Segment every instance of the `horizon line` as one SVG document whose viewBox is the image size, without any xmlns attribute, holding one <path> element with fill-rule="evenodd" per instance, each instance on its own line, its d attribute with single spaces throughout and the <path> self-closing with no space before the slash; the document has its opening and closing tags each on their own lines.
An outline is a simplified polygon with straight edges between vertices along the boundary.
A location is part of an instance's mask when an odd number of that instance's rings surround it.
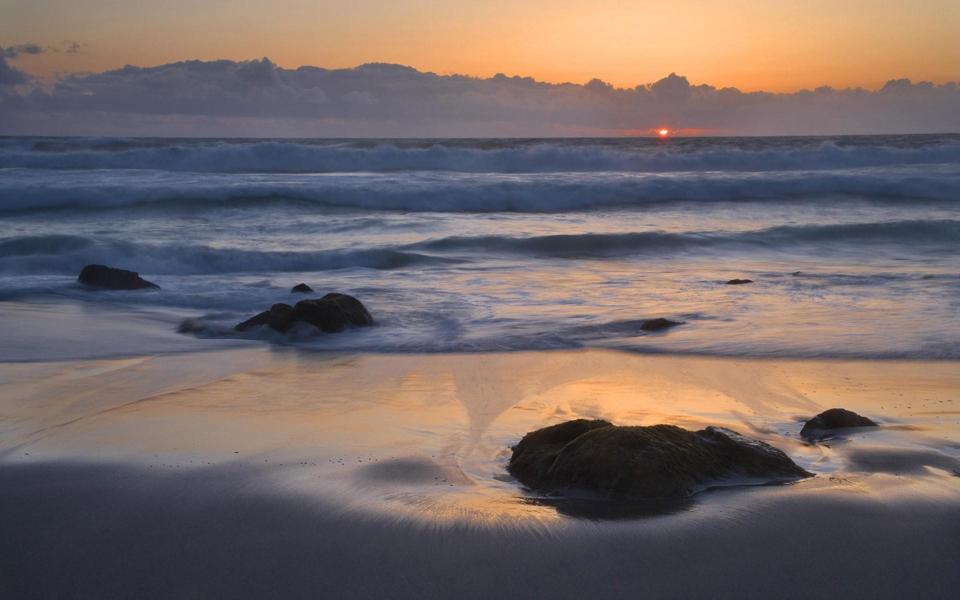
<svg viewBox="0 0 960 600">
<path fill-rule="evenodd" d="M 474 140 L 478 141 L 491 140 L 505 141 L 570 140 L 627 140 L 632 139 L 656 140 L 660 143 L 668 144 L 674 139 L 692 140 L 733 138 L 738 139 L 766 138 L 803 139 L 815 139 L 895 137 L 921 137 L 960 136 L 960 130 L 952 131 L 917 133 L 913 132 L 862 134 L 757 134 L 745 135 L 729 134 L 707 135 L 672 135 L 666 138 L 657 135 L 563 136 L 523 136 L 519 137 L 501 136 L 318 136 L 301 137 L 285 136 L 239 136 L 231 135 L 209 136 L 159 135 L 91 135 L 69 134 L 56 135 L 34 134 L 0 134 L 0 139 L 23 138 L 130 139 L 148 140 L 153 139 L 176 140 L 257 140 L 310 141 L 325 140 L 348 141 L 421 141 Z"/>
</svg>

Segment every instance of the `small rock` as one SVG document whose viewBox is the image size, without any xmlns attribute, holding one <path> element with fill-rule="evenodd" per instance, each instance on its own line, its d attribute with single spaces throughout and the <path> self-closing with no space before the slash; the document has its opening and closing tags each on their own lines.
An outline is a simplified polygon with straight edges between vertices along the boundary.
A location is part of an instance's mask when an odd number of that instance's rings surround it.
<svg viewBox="0 0 960 600">
<path fill-rule="evenodd" d="M 836 429 L 862 427 L 876 427 L 877 423 L 852 411 L 840 408 L 833 408 L 823 412 L 806 422 L 801 430 L 800 435 L 806 438 L 817 438 L 827 431 Z"/>
<path fill-rule="evenodd" d="M 753 281 L 749 279 L 731 279 L 726 282 L 727 285 L 739 285 L 753 283 Z"/>
<path fill-rule="evenodd" d="M 138 273 L 132 271 L 110 267 L 103 265 L 92 264 L 84 267 L 78 277 L 78 281 L 86 285 L 108 289 L 122 290 L 145 289 L 159 289 L 158 285 L 141 278 Z"/>
<path fill-rule="evenodd" d="M 311 287 L 304 283 L 300 283 L 292 288 L 291 293 L 311 293 L 314 291 Z"/>
<path fill-rule="evenodd" d="M 656 318 L 643 321 L 640 326 L 641 331 L 654 332 L 659 331 L 676 326 L 684 324 L 684 322 L 678 322 L 663 318 Z"/>
<path fill-rule="evenodd" d="M 791 481 L 813 476 L 796 464 L 783 452 L 762 442 L 746 438 L 730 430 L 711 426 L 696 432 L 669 425 L 639 426 L 616 426 L 606 421 L 578 419 L 528 433 L 514 448 L 507 470 L 527 487 L 546 492 L 562 492 L 566 490 L 584 490 L 608 497 L 643 499 L 665 498 L 681 499 L 726 481 L 775 482 Z"/>
<path fill-rule="evenodd" d="M 270 311 L 264 311 L 236 325 L 234 328 L 237 332 L 242 332 L 255 327 L 268 324 L 270 319 L 269 320 Z"/>
<path fill-rule="evenodd" d="M 294 319 L 294 309 L 290 305 L 282 303 L 278 303 L 271 306 L 270 310 L 262 312 L 247 320 L 239 324 L 235 328 L 236 331 L 245 331 L 255 326 L 266 325 L 279 332 L 285 332 L 289 330 L 293 323 Z"/>
</svg>

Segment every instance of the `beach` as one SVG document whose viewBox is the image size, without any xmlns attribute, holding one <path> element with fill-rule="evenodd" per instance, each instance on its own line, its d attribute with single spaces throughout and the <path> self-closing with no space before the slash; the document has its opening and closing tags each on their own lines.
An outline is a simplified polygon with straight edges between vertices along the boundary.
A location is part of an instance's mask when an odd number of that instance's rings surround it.
<svg viewBox="0 0 960 600">
<path fill-rule="evenodd" d="M 952 598 L 960 582 L 960 260 L 956 251 L 960 226 L 960 136 L 499 140 L 291 140 L 96 138 L 0 138 L 0 565 L 0 596 L 16 598 L 274 598 L 785 597 Z M 812 476 L 784 482 L 720 476 L 685 497 L 642 499 L 531 489 L 509 474 L 512 448 L 529 432 L 576 419 L 604 419 L 615 425 L 729 429 L 780 450 Z M 801 437 L 805 422 L 830 407 L 855 411 L 878 425 Z M 331 295 L 361 303 L 361 317 L 333 325 L 301 319 Z M 77 280 L 88 264 L 135 270 L 140 289 L 116 289 Z"/>
</svg>

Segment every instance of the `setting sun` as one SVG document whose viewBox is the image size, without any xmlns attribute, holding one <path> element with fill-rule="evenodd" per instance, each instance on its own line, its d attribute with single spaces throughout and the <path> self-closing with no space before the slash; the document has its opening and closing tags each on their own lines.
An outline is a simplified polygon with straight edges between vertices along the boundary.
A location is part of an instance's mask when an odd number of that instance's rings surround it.
<svg viewBox="0 0 960 600">
<path fill-rule="evenodd" d="M 657 131 L 658 136 L 661 137 L 668 137 L 671 133 L 669 129 L 663 128 L 662 128 Z"/>
</svg>

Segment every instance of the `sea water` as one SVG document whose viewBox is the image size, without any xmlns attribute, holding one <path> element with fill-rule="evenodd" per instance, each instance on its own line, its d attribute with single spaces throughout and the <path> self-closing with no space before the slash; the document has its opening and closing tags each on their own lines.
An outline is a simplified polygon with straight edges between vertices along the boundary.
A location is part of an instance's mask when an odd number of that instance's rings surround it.
<svg viewBox="0 0 960 600">
<path fill-rule="evenodd" d="M 323 351 L 455 352 L 604 347 L 651 353 L 800 357 L 960 357 L 960 135 L 911 136 L 629 139 L 361 140 L 40 138 L 0 138 L 0 307 L 7 306 L 6 329 L 18 333 L 0 345 L 0 359 L 19 359 L 24 338 L 35 337 L 54 350 L 70 323 L 85 321 L 97 344 L 79 343 L 74 353 L 121 354 L 183 350 L 213 339 L 233 339 Z M 237 334 L 232 326 L 277 302 L 293 303 L 305 297 L 289 290 L 302 281 L 321 294 L 335 290 L 360 297 L 377 320 L 375 327 L 328 335 L 305 327 L 287 335 L 265 330 Z M 159 291 L 91 291 L 78 284 L 75 276 L 89 262 L 130 269 L 161 286 Z M 660 316 L 685 323 L 657 334 L 642 331 L 642 321 Z M 24 307 L 40 307 L 49 318 L 18 319 Z M 189 333 L 176 333 L 179 322 L 189 319 Z M 727 285 L 732 278 L 752 279 L 749 285 Z"/>
</svg>

